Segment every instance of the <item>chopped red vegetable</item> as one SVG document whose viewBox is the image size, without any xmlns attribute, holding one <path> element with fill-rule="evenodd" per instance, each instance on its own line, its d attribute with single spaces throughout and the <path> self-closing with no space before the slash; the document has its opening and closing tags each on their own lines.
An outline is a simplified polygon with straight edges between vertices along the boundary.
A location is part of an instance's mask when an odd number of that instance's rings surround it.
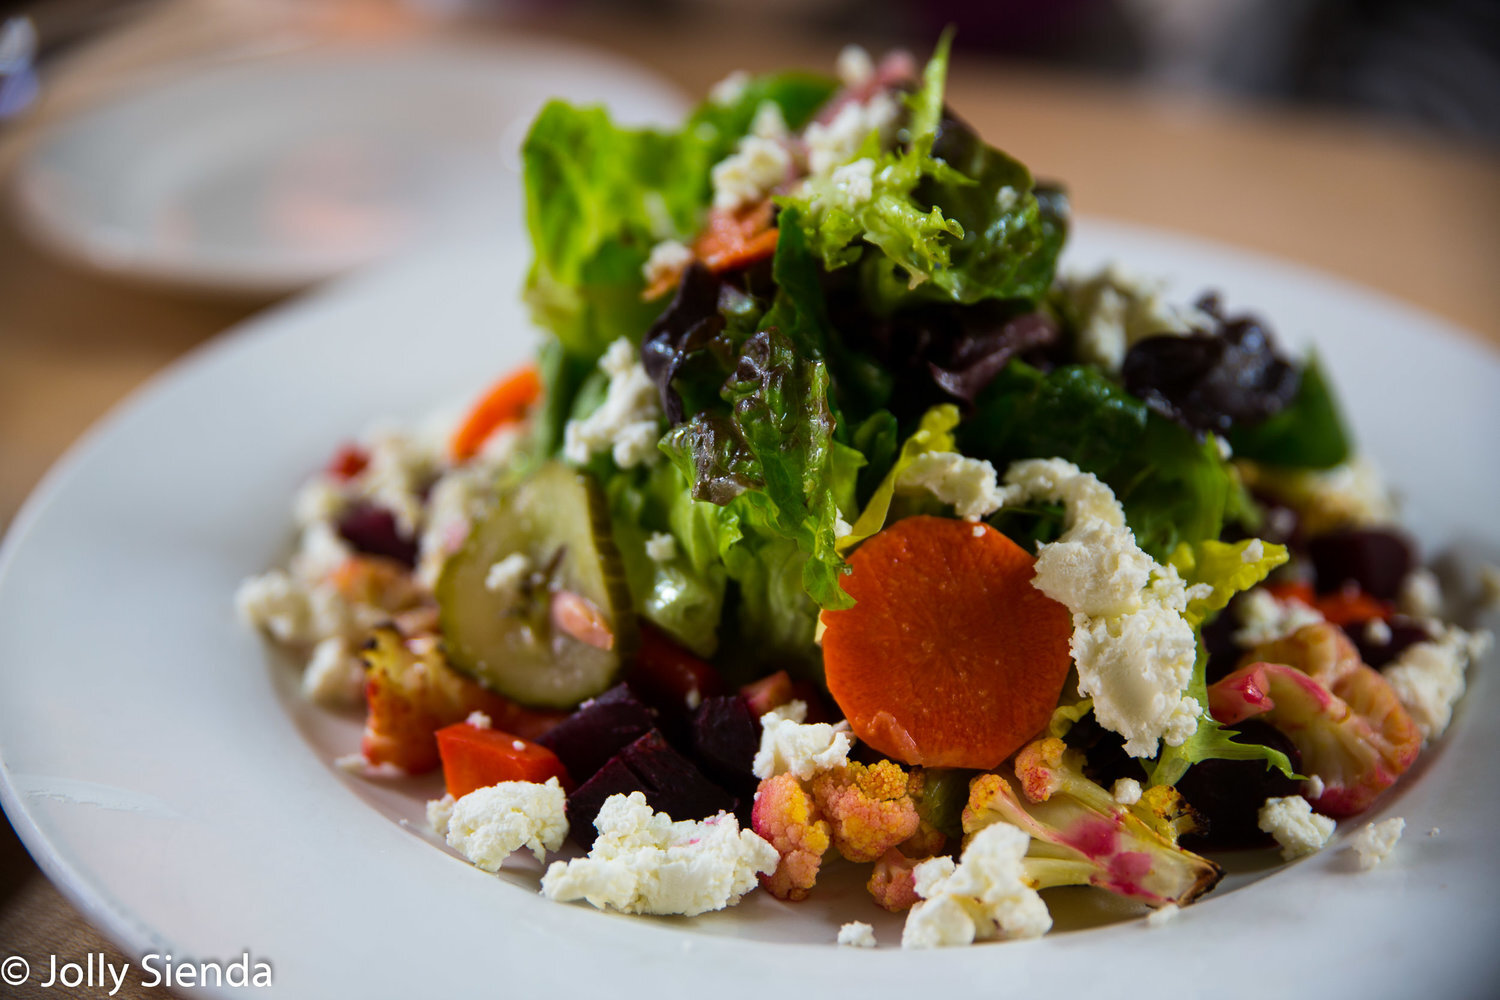
<svg viewBox="0 0 1500 1000">
<path fill-rule="evenodd" d="M 554 776 L 567 788 L 572 788 L 572 781 L 558 757 L 547 748 L 498 729 L 483 728 L 462 722 L 438 730 L 436 736 L 447 792 L 457 799 L 475 790 L 508 781 L 545 782 Z"/>
</svg>

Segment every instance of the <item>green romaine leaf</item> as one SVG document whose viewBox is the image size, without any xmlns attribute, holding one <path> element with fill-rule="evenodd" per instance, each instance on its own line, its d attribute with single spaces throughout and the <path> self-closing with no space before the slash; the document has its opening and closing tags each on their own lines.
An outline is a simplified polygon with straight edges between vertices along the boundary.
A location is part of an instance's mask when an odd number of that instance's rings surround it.
<svg viewBox="0 0 1500 1000">
<path fill-rule="evenodd" d="M 678 470 L 668 462 L 648 468 L 640 467 L 614 475 L 605 486 L 610 503 L 612 531 L 624 565 L 627 586 L 637 611 L 686 647 L 705 658 L 715 653 L 726 583 L 726 571 L 711 547 L 716 544 L 716 526 L 688 496 L 687 485 Z M 677 555 L 661 563 L 647 556 L 646 541 L 655 532 L 670 532 L 676 541 Z"/>
<path fill-rule="evenodd" d="M 1233 428 L 1229 440 L 1236 455 L 1272 465 L 1307 468 L 1327 468 L 1347 462 L 1353 451 L 1350 436 L 1344 425 L 1332 386 L 1324 377 L 1317 357 L 1312 355 L 1302 371 L 1300 386 L 1290 405 L 1258 425 Z"/>
</svg>

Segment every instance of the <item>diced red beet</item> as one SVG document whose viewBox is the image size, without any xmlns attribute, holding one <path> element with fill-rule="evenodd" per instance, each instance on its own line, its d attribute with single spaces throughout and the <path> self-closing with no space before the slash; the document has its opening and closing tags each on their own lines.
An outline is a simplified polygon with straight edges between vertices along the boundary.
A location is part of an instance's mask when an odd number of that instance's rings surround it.
<svg viewBox="0 0 1500 1000">
<path fill-rule="evenodd" d="M 1339 590 L 1347 583 L 1353 583 L 1363 592 L 1379 600 L 1395 600 L 1403 581 L 1415 565 L 1415 546 L 1404 534 L 1388 529 L 1349 529 L 1318 536 L 1308 541 L 1308 553 L 1314 565 L 1318 592 L 1327 593 Z"/>
<path fill-rule="evenodd" d="M 1258 827 L 1258 811 L 1267 798 L 1297 795 L 1302 784 L 1259 760 L 1236 761 L 1212 759 L 1196 763 L 1177 784 L 1177 789 L 1204 821 L 1204 828 L 1182 837 L 1182 846 L 1194 850 L 1254 847 L 1270 844 L 1270 838 Z M 1258 719 L 1246 719 L 1230 727 L 1238 734 L 1235 742 L 1258 743 L 1286 753 L 1295 771 L 1301 766 L 1301 756 L 1294 743 L 1278 730 Z"/>
<path fill-rule="evenodd" d="M 654 810 L 667 813 L 674 820 L 703 819 L 723 811 L 734 811 L 736 804 L 734 797 L 706 777 L 694 764 L 671 747 L 658 731 L 652 731 L 631 743 L 612 758 L 568 797 L 567 808 L 571 837 L 585 848 L 590 847 L 597 835 L 593 820 L 609 796 L 641 791 Z"/>
<path fill-rule="evenodd" d="M 582 705 L 573 713 L 537 741 L 557 755 L 575 781 L 585 782 L 619 751 L 655 727 L 654 715 L 624 684 L 620 684 Z"/>
<path fill-rule="evenodd" d="M 685 743 L 692 715 L 705 699 L 726 693 L 724 680 L 715 668 L 676 644 L 661 631 L 643 622 L 640 631 L 640 644 L 635 663 L 626 676 L 626 682 L 638 697 L 658 713 L 659 723 L 676 741 Z"/>
<path fill-rule="evenodd" d="M 337 527 L 339 535 L 359 552 L 393 559 L 410 568 L 415 566 L 418 550 L 417 540 L 401 534 L 394 515 L 390 510 L 369 504 L 355 504 L 340 517 Z"/>
<path fill-rule="evenodd" d="M 694 715 L 692 726 L 693 751 L 697 759 L 711 775 L 731 787 L 753 782 L 752 763 L 760 744 L 761 728 L 758 718 L 753 715 L 746 699 L 740 695 L 727 695 L 706 699 Z"/>
</svg>

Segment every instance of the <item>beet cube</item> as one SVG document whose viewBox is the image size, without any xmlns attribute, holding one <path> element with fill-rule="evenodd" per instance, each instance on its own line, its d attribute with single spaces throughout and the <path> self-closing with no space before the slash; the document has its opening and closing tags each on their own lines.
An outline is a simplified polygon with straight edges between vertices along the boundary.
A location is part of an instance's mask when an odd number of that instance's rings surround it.
<svg viewBox="0 0 1500 1000">
<path fill-rule="evenodd" d="M 585 782 L 619 751 L 655 727 L 653 714 L 623 683 L 584 704 L 537 741 L 557 755 L 576 782 Z"/>
<path fill-rule="evenodd" d="M 1318 593 L 1334 593 L 1350 582 L 1370 596 L 1387 601 L 1396 599 L 1403 581 L 1416 564 L 1415 546 L 1407 537 L 1396 531 L 1384 529 L 1349 529 L 1318 536 L 1308 542 L 1308 551 L 1315 568 L 1316 584 Z"/>
<path fill-rule="evenodd" d="M 728 695 L 708 698 L 698 708 L 692 721 L 692 742 L 695 756 L 708 772 L 726 783 L 741 783 L 753 780 L 752 763 L 760 744 L 761 727 L 744 696 Z"/>
<path fill-rule="evenodd" d="M 667 813 L 674 820 L 703 819 L 723 811 L 734 811 L 736 804 L 734 797 L 710 780 L 690 761 L 668 745 L 659 732 L 654 730 L 637 739 L 619 752 L 568 797 L 567 808 L 571 837 L 586 849 L 591 846 L 597 834 L 593 821 L 609 795 L 641 791 L 654 810 Z"/>
</svg>

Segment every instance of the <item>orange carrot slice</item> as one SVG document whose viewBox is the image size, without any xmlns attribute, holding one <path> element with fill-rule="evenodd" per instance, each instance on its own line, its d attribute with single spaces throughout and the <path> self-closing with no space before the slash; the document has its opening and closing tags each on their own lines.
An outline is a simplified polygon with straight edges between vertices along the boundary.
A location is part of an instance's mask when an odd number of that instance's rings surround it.
<svg viewBox="0 0 1500 1000">
<path fill-rule="evenodd" d="M 451 438 L 450 451 L 455 461 L 466 461 L 477 453 L 492 433 L 504 425 L 520 420 L 541 395 L 542 387 L 540 376 L 535 366 L 526 365 L 503 377 L 491 386 L 462 422 Z"/>
<path fill-rule="evenodd" d="M 1070 668 L 1071 617 L 1065 607 L 1033 588 L 1034 557 L 989 526 L 924 515 L 901 520 L 867 540 L 849 559 L 852 570 L 843 585 L 857 603 L 850 610 L 824 611 L 823 661 L 828 688 L 858 737 L 876 749 L 905 763 L 925 766 L 991 769 L 1015 752 L 1048 723 Z"/>
</svg>

